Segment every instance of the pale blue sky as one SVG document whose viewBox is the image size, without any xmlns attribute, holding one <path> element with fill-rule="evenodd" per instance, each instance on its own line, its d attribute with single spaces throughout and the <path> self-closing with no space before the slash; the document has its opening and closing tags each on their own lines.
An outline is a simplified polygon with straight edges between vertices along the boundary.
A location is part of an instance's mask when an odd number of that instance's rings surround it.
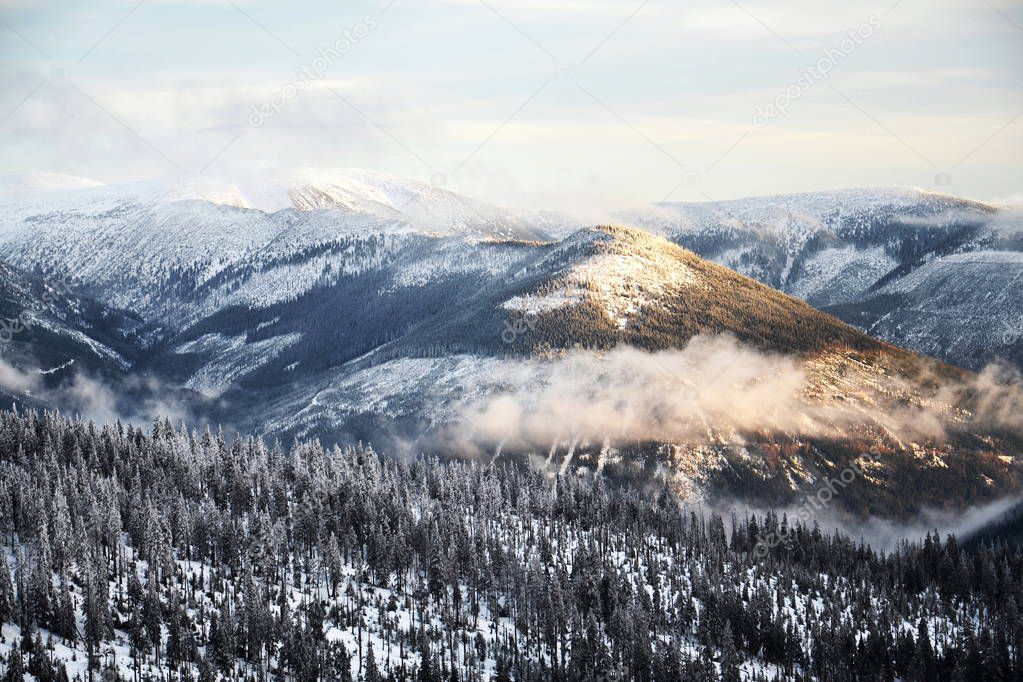
<svg viewBox="0 0 1023 682">
<path fill-rule="evenodd" d="M 448 187 L 500 203 L 565 208 L 611 207 L 663 200 L 693 200 L 854 186 L 911 185 L 934 188 L 940 172 L 951 178 L 937 189 L 989 200 L 1023 195 L 1023 4 L 1015 0 L 913 0 L 866 2 L 727 0 L 616 2 L 605 0 L 398 0 L 343 2 L 228 0 L 53 2 L 0 0 L 0 174 L 44 170 L 85 176 L 107 182 L 191 172 L 228 177 L 263 160 L 286 165 L 368 168 L 427 180 L 444 174 Z M 363 23 L 368 33 L 256 128 L 251 107 L 271 100 L 318 53 Z M 781 114 L 754 126 L 753 114 L 783 93 L 830 48 L 833 56 L 829 79 L 812 78 Z M 866 26 L 870 35 L 834 59 L 848 32 Z"/>
</svg>

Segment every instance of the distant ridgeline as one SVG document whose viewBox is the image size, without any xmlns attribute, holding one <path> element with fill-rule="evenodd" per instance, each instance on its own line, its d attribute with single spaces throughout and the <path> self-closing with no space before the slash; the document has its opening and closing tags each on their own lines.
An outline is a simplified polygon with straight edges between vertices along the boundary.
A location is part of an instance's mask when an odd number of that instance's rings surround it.
<svg viewBox="0 0 1023 682">
<path fill-rule="evenodd" d="M 1023 678 L 1023 554 L 998 543 L 964 550 L 953 537 L 930 537 L 883 554 L 842 535 L 796 525 L 774 514 L 739 518 L 704 517 L 682 506 L 668 488 L 641 491 L 594 476 L 553 476 L 507 464 L 388 459 L 362 448 L 325 450 L 316 443 L 298 443 L 287 453 L 251 438 L 226 442 L 221 435 L 173 430 L 168 422 L 156 422 L 149 433 L 129 426 L 98 426 L 53 414 L 0 412 L 0 524 L 6 559 L 0 562 L 0 666 L 6 679 L 109 679 L 352 680 L 810 680 L 1006 680 Z"/>
</svg>

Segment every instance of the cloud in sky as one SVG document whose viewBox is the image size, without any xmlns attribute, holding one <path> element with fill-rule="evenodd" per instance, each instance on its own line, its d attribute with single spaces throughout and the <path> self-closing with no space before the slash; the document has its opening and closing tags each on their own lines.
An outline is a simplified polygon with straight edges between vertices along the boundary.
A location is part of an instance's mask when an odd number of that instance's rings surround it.
<svg viewBox="0 0 1023 682">
<path fill-rule="evenodd" d="M 579 208 L 589 187 L 594 201 L 621 205 L 660 201 L 689 170 L 701 173 L 701 185 L 680 187 L 674 200 L 694 200 L 860 185 L 932 185 L 938 172 L 951 172 L 954 184 L 944 189 L 981 198 L 1012 196 L 1023 186 L 1023 171 L 1016 162 L 1023 140 L 1023 34 L 1023 5 L 1002 3 L 1000 9 L 962 0 L 867 7 L 838 2 L 634 3 L 570 0 L 555 3 L 463 0 L 274 3 L 258 0 L 235 3 L 188 1 L 26 3 L 0 2 L 0 79 L 0 172 L 56 171 L 116 182 L 259 158 L 295 165 L 363 167 L 424 179 L 445 172 L 451 188 L 500 203 Z M 816 80 L 764 129 L 751 124 L 754 108 L 788 92 L 806 70 L 873 16 L 880 27 L 837 60 L 828 77 Z M 250 128 L 250 112 L 311 69 L 317 74 L 265 126 Z M 316 60 L 342 43 L 346 47 L 319 70 Z"/>
</svg>

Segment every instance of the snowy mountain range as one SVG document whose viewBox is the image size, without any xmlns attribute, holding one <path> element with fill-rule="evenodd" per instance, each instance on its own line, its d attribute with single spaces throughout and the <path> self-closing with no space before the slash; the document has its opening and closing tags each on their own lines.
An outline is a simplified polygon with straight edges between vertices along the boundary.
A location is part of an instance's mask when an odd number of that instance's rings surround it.
<svg viewBox="0 0 1023 682">
<path fill-rule="evenodd" d="M 55 405 L 94 416 L 147 419 L 154 410 L 282 439 L 319 438 L 327 442 L 369 441 L 393 452 L 431 451 L 522 458 L 553 471 L 617 469 L 640 477 L 668 470 L 674 485 L 696 497 L 739 494 L 756 503 L 787 503 L 871 450 L 887 454 L 864 493 L 843 496 L 842 507 L 897 516 L 949 501 L 969 505 L 1017 490 L 1016 434 L 1004 417 L 1019 405 L 1017 394 L 987 390 L 998 381 L 928 360 L 872 338 L 799 300 L 838 311 L 851 322 L 926 340 L 927 328 L 909 329 L 914 295 L 945 306 L 973 304 L 929 282 L 931 269 L 955 273 L 954 284 L 977 297 L 978 281 L 964 280 L 970 254 L 1012 249 L 1004 211 L 978 203 L 894 191 L 799 196 L 711 205 L 663 206 L 639 223 L 672 239 L 625 227 L 581 228 L 565 216 L 497 208 L 430 185 L 359 170 L 214 186 L 197 181 L 104 186 L 54 175 L 6 180 L 0 193 L 0 255 L 9 317 L 36 311 L 4 346 L 1 382 L 11 401 L 24 405 Z M 1019 308 L 1010 292 L 987 303 L 990 310 Z M 692 250 L 800 297 L 791 296 L 702 258 Z M 862 316 L 888 300 L 891 308 L 865 324 Z"/>
</svg>

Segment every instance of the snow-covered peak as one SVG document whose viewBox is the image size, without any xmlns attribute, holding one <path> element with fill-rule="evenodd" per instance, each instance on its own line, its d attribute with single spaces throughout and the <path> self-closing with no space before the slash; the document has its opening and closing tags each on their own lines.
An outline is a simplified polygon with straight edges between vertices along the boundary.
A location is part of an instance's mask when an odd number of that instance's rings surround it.
<svg viewBox="0 0 1023 682">
<path fill-rule="evenodd" d="M 278 210 L 286 205 L 301 210 L 325 209 L 368 214 L 387 220 L 401 220 L 427 232 L 443 234 L 473 234 L 504 238 L 544 238 L 551 226 L 551 216 L 498 206 L 468 197 L 428 182 L 359 169 L 321 170 L 304 168 L 280 176 L 272 183 L 263 185 L 261 189 L 254 184 L 242 188 L 252 206 L 268 210 Z M 571 222 L 566 218 L 553 221 L 560 229 Z"/>
<path fill-rule="evenodd" d="M 535 314 L 588 301 L 597 304 L 618 327 L 623 328 L 630 324 L 641 324 L 645 307 L 660 305 L 664 299 L 694 287 L 707 289 L 710 285 L 679 256 L 681 249 L 664 239 L 638 229 L 615 226 L 602 226 L 577 231 L 558 244 L 540 263 L 558 274 L 547 282 L 543 291 L 515 296 L 503 304 L 505 308 Z"/>
<path fill-rule="evenodd" d="M 434 234 L 461 234 L 506 239 L 540 239 L 578 227 L 570 218 L 556 214 L 505 208 L 467 197 L 427 182 L 358 169 L 325 170 L 308 168 L 280 168 L 257 166 L 199 175 L 188 173 L 156 180 L 103 186 L 83 179 L 53 180 L 51 174 L 36 174 L 33 180 L 9 180 L 10 192 L 0 182 L 0 199 L 6 208 L 16 212 L 89 211 L 90 207 L 108 210 L 116 205 L 144 204 L 154 205 L 188 201 L 199 201 L 214 205 L 257 210 L 267 215 L 284 210 L 323 211 L 370 216 L 382 220 L 403 222 L 422 232 Z M 64 192 L 23 191 L 23 187 L 64 187 Z"/>
</svg>

